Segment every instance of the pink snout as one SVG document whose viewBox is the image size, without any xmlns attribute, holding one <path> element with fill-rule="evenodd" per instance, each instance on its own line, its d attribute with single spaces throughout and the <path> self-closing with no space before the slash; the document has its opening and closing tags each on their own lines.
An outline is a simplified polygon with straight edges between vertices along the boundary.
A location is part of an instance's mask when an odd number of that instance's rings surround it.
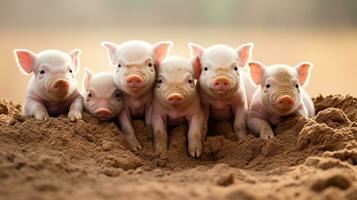
<svg viewBox="0 0 357 200">
<path fill-rule="evenodd" d="M 291 96 L 287 95 L 282 95 L 284 96 L 280 96 L 276 101 L 277 106 L 281 109 L 287 110 L 292 108 L 293 107 L 295 103 L 293 98 Z"/>
<path fill-rule="evenodd" d="M 126 85 L 130 88 L 140 88 L 144 86 L 144 80 L 141 76 L 136 74 L 131 74 L 133 75 L 129 75 L 126 80 Z"/>
<path fill-rule="evenodd" d="M 179 105 L 183 103 L 184 101 L 184 96 L 179 93 L 171 93 L 171 94 L 167 96 L 166 100 L 172 105 Z"/>
<path fill-rule="evenodd" d="M 65 96 L 67 93 L 69 89 L 69 83 L 65 80 L 57 80 L 53 82 L 51 86 L 51 92 L 56 96 Z"/>
<path fill-rule="evenodd" d="M 219 91 L 225 91 L 229 89 L 230 88 L 230 84 L 229 80 L 226 77 L 220 76 L 216 78 L 213 83 L 213 89 Z"/>
<path fill-rule="evenodd" d="M 96 109 L 94 114 L 96 118 L 97 117 L 101 119 L 106 119 L 111 117 L 113 113 L 112 112 L 112 111 L 106 108 L 102 107 L 101 107 L 97 109 Z"/>
</svg>

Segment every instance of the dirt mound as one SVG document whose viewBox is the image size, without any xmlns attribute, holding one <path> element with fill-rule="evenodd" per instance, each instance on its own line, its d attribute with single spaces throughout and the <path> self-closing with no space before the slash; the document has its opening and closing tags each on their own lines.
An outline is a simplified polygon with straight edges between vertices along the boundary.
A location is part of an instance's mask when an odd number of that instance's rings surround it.
<svg viewBox="0 0 357 200">
<path fill-rule="evenodd" d="M 274 129 L 277 137 L 267 142 L 251 135 L 237 142 L 232 139 L 232 130 L 229 121 L 211 125 L 211 131 L 204 144 L 204 152 L 201 158 L 197 160 L 190 158 L 187 153 L 186 126 L 182 125 L 170 130 L 168 154 L 160 157 L 153 152 L 153 136 L 150 127 L 146 127 L 142 121 L 134 121 L 135 130 L 144 149 L 135 153 L 131 152 L 116 125 L 112 122 L 101 122 L 84 113 L 84 119 L 74 123 L 62 116 L 42 122 L 29 118 L 25 118 L 20 115 L 20 106 L 4 101 L 0 101 L 0 199 L 127 199 L 131 198 L 154 199 L 177 199 L 181 198 L 198 199 L 316 199 L 357 199 L 357 99 L 352 97 L 330 96 L 314 98 L 318 113 L 312 120 L 301 117 L 290 117 Z"/>
</svg>

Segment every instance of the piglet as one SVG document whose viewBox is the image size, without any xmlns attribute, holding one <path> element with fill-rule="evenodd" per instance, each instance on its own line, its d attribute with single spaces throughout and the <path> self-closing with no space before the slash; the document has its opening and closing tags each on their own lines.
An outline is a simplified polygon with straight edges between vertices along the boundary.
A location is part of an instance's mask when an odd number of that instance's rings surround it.
<svg viewBox="0 0 357 200">
<path fill-rule="evenodd" d="M 119 116 L 119 125 L 124 134 L 124 135 L 132 150 L 136 151 L 142 149 L 142 148 L 136 137 L 131 121 L 132 118 L 145 118 L 146 125 L 151 125 L 151 119 L 153 91 L 153 86 L 156 73 L 155 68 L 167 55 L 173 42 L 165 41 L 156 43 L 152 45 L 146 42 L 140 41 L 128 41 L 118 45 L 110 42 L 103 42 L 101 43 L 107 50 L 110 62 L 115 68 L 115 72 L 114 81 L 117 86 L 123 93 L 124 101 L 125 103 L 124 110 Z"/>
<path fill-rule="evenodd" d="M 246 135 L 246 116 L 248 109 L 248 105 L 246 91 L 246 87 L 250 93 L 255 87 L 253 85 L 253 89 L 249 88 L 249 84 L 252 85 L 249 81 L 249 75 L 245 68 L 252 54 L 253 43 L 244 44 L 235 49 L 225 45 L 214 45 L 205 49 L 197 44 L 190 43 L 189 46 L 191 50 L 191 56 L 195 65 L 195 69 L 199 76 L 198 83 L 198 87 L 205 118 L 205 133 L 207 130 L 207 125 L 209 118 L 216 120 L 221 120 L 234 119 L 233 129 L 238 139 L 244 138 Z"/>
<path fill-rule="evenodd" d="M 294 114 L 300 115 L 306 117 L 310 117 L 314 116 L 315 112 L 313 103 L 311 99 L 304 89 L 309 79 L 312 64 L 308 62 L 303 62 L 293 67 L 281 64 L 265 67 L 262 63 L 254 61 L 249 63 L 250 73 L 252 79 L 259 87 L 254 96 L 248 114 L 247 123 L 250 130 L 264 139 L 269 139 L 275 137 L 271 127 L 281 122 L 286 116 Z"/>
<path fill-rule="evenodd" d="M 82 118 L 82 100 L 79 92 L 77 88 L 77 83 L 75 75 L 79 72 L 80 67 L 79 58 L 81 51 L 78 49 L 72 50 L 69 54 L 56 50 L 46 50 L 36 54 L 28 50 L 22 49 L 15 49 L 14 54 L 16 59 L 17 65 L 24 74 L 28 75 L 33 72 L 33 75 L 29 83 L 23 111 L 26 116 L 33 116 L 40 121 L 62 113 L 69 110 L 68 117 L 71 122 Z"/>
<path fill-rule="evenodd" d="M 119 115 L 119 114 L 123 109 L 124 105 L 124 101 L 121 93 L 117 87 L 114 82 L 114 72 L 103 72 L 95 74 L 85 67 L 85 73 L 83 81 L 83 87 L 82 94 L 84 101 L 84 107 L 86 111 L 90 113 L 97 118 L 101 120 L 106 121 L 111 120 Z"/>
<path fill-rule="evenodd" d="M 167 135 L 167 124 L 174 124 L 181 123 L 182 120 L 186 121 L 187 119 L 189 125 L 188 136 L 188 152 L 192 157 L 197 158 L 201 155 L 202 151 L 203 127 L 204 117 L 201 109 L 199 96 L 196 90 L 195 80 L 194 82 L 195 75 L 192 63 L 187 59 L 181 57 L 173 56 L 164 60 L 164 61 L 158 68 L 157 80 L 154 92 L 153 109 L 152 119 L 153 121 L 153 127 L 155 138 L 155 152 L 162 153 L 166 151 L 168 142 Z"/>
</svg>

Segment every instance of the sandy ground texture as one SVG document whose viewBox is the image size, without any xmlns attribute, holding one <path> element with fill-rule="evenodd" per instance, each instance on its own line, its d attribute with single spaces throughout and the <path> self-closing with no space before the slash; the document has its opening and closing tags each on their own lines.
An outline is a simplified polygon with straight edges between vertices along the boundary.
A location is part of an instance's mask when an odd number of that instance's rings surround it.
<svg viewBox="0 0 357 200">
<path fill-rule="evenodd" d="M 21 107 L 10 102 L 0 100 L 0 199 L 181 199 L 241 199 L 245 200 L 266 199 L 357 199 L 357 99 L 352 97 L 328 96 L 314 98 L 318 114 L 312 119 L 292 116 L 275 128 L 276 136 L 274 140 L 265 141 L 251 135 L 240 141 L 234 141 L 229 122 L 222 122 L 211 125 L 209 135 L 204 143 L 204 154 L 198 161 L 189 157 L 186 150 L 187 142 L 185 132 L 186 126 L 173 127 L 170 131 L 168 154 L 160 157 L 154 153 L 152 143 L 153 137 L 149 127 L 145 127 L 142 121 L 134 121 L 138 137 L 144 149 L 136 154 L 127 149 L 128 146 L 114 123 L 100 122 L 88 114 L 84 114 L 84 119 L 72 124 L 64 117 L 52 118 L 43 122 L 20 116 Z"/>
</svg>

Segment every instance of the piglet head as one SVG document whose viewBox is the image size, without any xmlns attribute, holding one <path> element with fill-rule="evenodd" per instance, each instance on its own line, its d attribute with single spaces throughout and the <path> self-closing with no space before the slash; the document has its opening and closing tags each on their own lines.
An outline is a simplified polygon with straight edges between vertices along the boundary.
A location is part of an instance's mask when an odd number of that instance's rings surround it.
<svg viewBox="0 0 357 200">
<path fill-rule="evenodd" d="M 117 88 L 113 80 L 115 74 L 111 72 L 105 72 L 94 74 L 87 68 L 85 68 L 85 73 L 83 81 L 83 88 L 84 106 L 86 110 L 94 116 L 101 120 L 111 120 L 120 113 L 123 109 L 124 103 L 123 98 L 121 92 Z"/>
<path fill-rule="evenodd" d="M 79 56 L 81 52 L 79 49 L 75 49 L 68 54 L 61 51 L 55 50 L 46 50 L 36 54 L 28 50 L 22 49 L 15 49 L 14 54 L 16 59 L 17 65 L 23 73 L 27 75 L 33 73 L 34 77 L 35 88 L 40 96 L 45 99 L 58 100 L 62 100 L 72 93 L 73 91 L 77 89 L 77 84 L 75 76 L 78 72 L 80 67 L 79 60 Z"/>
<path fill-rule="evenodd" d="M 198 77 L 200 86 L 204 92 L 212 96 L 223 97 L 228 97 L 234 94 L 239 89 L 241 81 L 240 80 L 240 70 L 244 68 L 251 57 L 253 45 L 252 43 L 242 45 L 236 49 L 230 47 L 225 45 L 214 45 L 206 49 L 196 44 L 190 43 L 189 46 L 191 50 L 191 55 L 193 62 L 195 71 L 195 75 Z"/>
<path fill-rule="evenodd" d="M 156 72 L 155 67 L 165 58 L 169 51 L 172 45 L 172 42 L 168 41 L 159 42 L 152 45 L 148 43 L 141 41 L 129 41 L 119 45 L 109 42 L 104 42 L 100 43 L 107 49 L 109 59 L 111 63 L 116 69 L 115 82 L 120 89 L 125 93 L 132 95 L 137 96 L 146 92 L 151 89 L 153 85 L 155 80 Z"/>
<path fill-rule="evenodd" d="M 252 79 L 256 84 L 260 86 L 262 102 L 266 108 L 267 108 L 272 112 L 278 115 L 283 116 L 288 115 L 296 111 L 300 107 L 302 103 L 302 99 L 301 90 L 307 83 L 312 65 L 311 63 L 307 62 L 301 63 L 294 67 L 292 67 L 285 65 L 276 65 L 265 67 L 262 63 L 255 61 L 249 62 L 250 74 Z"/>
<path fill-rule="evenodd" d="M 181 107 L 186 105 L 194 99 L 197 93 L 194 81 L 194 73 L 192 63 L 188 60 L 184 58 L 176 56 L 172 56 L 168 58 L 162 63 L 158 67 L 158 72 L 157 79 L 155 87 L 155 98 L 160 102 L 165 105 L 172 107 Z"/>
</svg>

